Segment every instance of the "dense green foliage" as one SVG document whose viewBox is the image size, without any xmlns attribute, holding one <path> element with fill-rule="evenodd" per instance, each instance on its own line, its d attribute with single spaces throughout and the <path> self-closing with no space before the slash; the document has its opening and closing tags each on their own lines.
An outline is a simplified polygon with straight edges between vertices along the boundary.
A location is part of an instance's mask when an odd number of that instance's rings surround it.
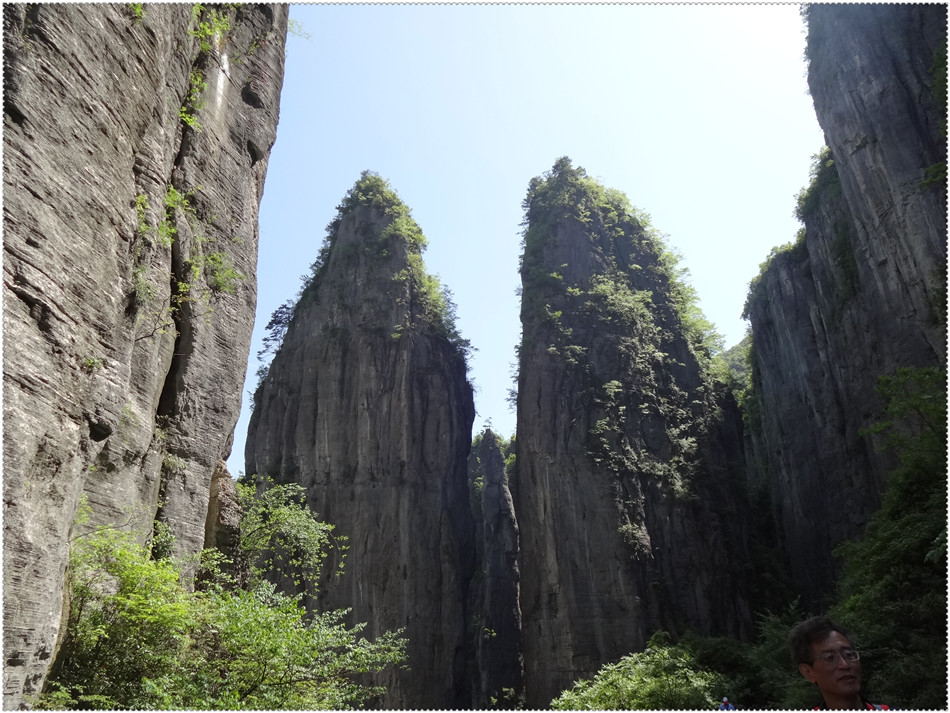
<svg viewBox="0 0 950 713">
<path fill-rule="evenodd" d="M 242 587 L 252 587 L 266 579 L 291 583 L 302 593 L 312 596 L 316 594 L 325 560 L 330 550 L 335 549 L 342 555 L 346 549 L 345 538 L 334 537 L 332 525 L 320 521 L 307 505 L 305 489 L 297 483 L 291 483 L 277 486 L 269 479 L 246 478 L 247 482 L 237 482 L 238 497 L 242 512 L 239 547 L 235 567 Z"/>
<path fill-rule="evenodd" d="M 153 708 L 148 689 L 154 678 L 176 670 L 188 643 L 188 635 L 195 625 L 191 597 L 179 584 L 179 569 L 169 560 L 152 561 L 149 548 L 136 542 L 128 531 L 105 528 L 76 539 L 72 545 L 69 574 L 70 610 L 61 654 L 46 684 L 47 695 L 42 702 L 48 708 Z"/>
<path fill-rule="evenodd" d="M 593 679 L 578 682 L 551 703 L 554 709 L 664 709 L 677 710 L 714 709 L 725 695 L 740 709 L 808 709 L 821 702 L 815 688 L 802 677 L 792 663 L 787 646 L 788 631 L 804 617 L 796 603 L 780 613 L 767 612 L 757 617 L 756 636 L 754 642 L 742 642 L 726 637 L 701 637 L 688 633 L 675 645 L 663 631 L 655 634 L 644 651 L 626 656 L 617 663 L 604 666 Z"/>
<path fill-rule="evenodd" d="M 834 198 L 841 194 L 841 183 L 833 156 L 828 147 L 823 147 L 818 154 L 812 156 L 812 166 L 810 170 L 810 178 L 808 186 L 800 191 L 796 197 L 795 215 L 803 224 L 812 217 L 817 209 L 820 197 L 829 197 Z"/>
<path fill-rule="evenodd" d="M 796 601 L 778 613 L 767 611 L 756 618 L 756 637 L 750 643 L 724 637 L 703 637 L 688 633 L 675 645 L 663 631 L 653 636 L 644 652 L 629 654 L 616 664 L 606 665 L 593 679 L 579 682 L 561 694 L 551 705 L 557 709 L 714 709 L 725 695 L 740 709 L 809 709 L 821 702 L 817 689 L 800 675 L 789 654 L 787 639 L 789 630 L 805 616 Z"/>
<path fill-rule="evenodd" d="M 665 633 L 659 632 L 652 637 L 644 652 L 627 655 L 617 663 L 604 666 L 593 679 L 580 681 L 553 701 L 551 707 L 557 710 L 642 710 L 709 709 L 715 708 L 717 699 L 721 699 L 720 693 L 728 684 L 722 675 L 696 666 L 692 651 L 685 644 L 672 644 Z"/>
<path fill-rule="evenodd" d="M 730 383 L 734 392 L 741 404 L 741 396 L 751 383 L 751 373 L 752 365 L 750 360 L 752 345 L 752 339 L 751 328 L 747 327 L 746 333 L 741 341 L 723 352 L 722 359 L 728 370 Z"/>
<path fill-rule="evenodd" d="M 217 551 L 204 551 L 196 591 L 183 584 L 188 563 L 155 556 L 171 548 L 143 545 L 134 531 L 115 527 L 93 528 L 73 540 L 68 574 L 71 599 L 64 643 L 38 704 L 44 708 L 155 709 L 316 709 L 356 707 L 382 691 L 362 681 L 359 676 L 404 661 L 404 640 L 391 631 L 370 642 L 360 636 L 363 625 L 348 627 L 343 623 L 347 610 L 308 614 L 298 598 L 278 593 L 265 579 L 288 567 L 314 578 L 328 546 L 331 526 L 319 522 L 301 501 L 298 486 L 273 486 L 254 498 L 251 486 L 244 486 L 239 497 L 246 508 L 238 563 Z"/>
<path fill-rule="evenodd" d="M 861 647 L 874 666 L 873 689 L 879 699 L 892 701 L 906 708 L 945 708 L 947 701 L 947 608 L 947 440 L 945 372 L 935 368 L 917 369 L 905 368 L 890 376 L 881 378 L 879 389 L 887 402 L 887 418 L 873 428 L 899 456 L 900 466 L 891 474 L 881 507 L 874 515 L 862 540 L 843 544 L 836 553 L 845 561 L 844 574 L 839 583 L 839 602 L 833 611 L 836 617 L 861 634 Z"/>
</svg>

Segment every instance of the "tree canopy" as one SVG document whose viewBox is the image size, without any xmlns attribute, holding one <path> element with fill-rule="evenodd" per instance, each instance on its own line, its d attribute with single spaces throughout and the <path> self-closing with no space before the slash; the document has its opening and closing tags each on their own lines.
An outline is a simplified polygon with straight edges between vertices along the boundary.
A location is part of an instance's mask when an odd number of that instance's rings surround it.
<svg viewBox="0 0 950 713">
<path fill-rule="evenodd" d="M 713 709 L 723 690 L 728 690 L 728 683 L 722 675 L 697 666 L 691 651 L 683 644 L 672 644 L 666 632 L 658 632 L 651 638 L 644 652 L 630 654 L 616 663 L 604 666 L 593 679 L 581 681 L 552 701 L 551 707 L 556 710 L 646 710 Z"/>
<path fill-rule="evenodd" d="M 309 613 L 298 598 L 280 593 L 264 578 L 293 568 L 310 582 L 317 577 L 329 543 L 330 526 L 318 521 L 302 501 L 296 486 L 272 486 L 255 498 L 251 487 L 245 485 L 241 495 L 249 516 L 242 524 L 239 563 L 230 562 L 222 552 L 205 550 L 198 589 L 192 591 L 182 583 L 186 563 L 155 555 L 155 548 L 142 542 L 141 533 L 119 527 L 100 527 L 80 534 L 72 542 L 69 572 L 70 608 L 62 650 L 36 704 L 49 709 L 337 709 L 357 707 L 382 692 L 360 676 L 403 661 L 405 642 L 399 631 L 387 632 L 372 642 L 361 636 L 364 625 L 346 626 L 347 610 Z"/>
</svg>

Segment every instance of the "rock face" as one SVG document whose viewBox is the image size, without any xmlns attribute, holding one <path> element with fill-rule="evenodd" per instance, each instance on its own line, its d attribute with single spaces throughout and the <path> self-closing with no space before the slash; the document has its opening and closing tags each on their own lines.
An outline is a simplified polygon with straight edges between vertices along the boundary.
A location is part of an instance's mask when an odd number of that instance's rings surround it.
<svg viewBox="0 0 950 713">
<path fill-rule="evenodd" d="M 673 304 L 686 304 L 682 288 L 674 285 L 662 246 L 620 193 L 602 188 L 563 158 L 545 178 L 533 180 L 525 203 L 527 223 L 522 269 L 522 338 L 518 392 L 517 470 L 512 487 L 520 532 L 521 597 L 527 706 L 542 707 L 579 677 L 593 675 L 602 665 L 641 648 L 657 628 L 676 635 L 688 626 L 699 632 L 744 633 L 750 622 L 742 581 L 747 578 L 740 491 L 742 464 L 738 412 L 706 370 L 698 338 Z"/>
<path fill-rule="evenodd" d="M 421 249 L 425 239 L 403 205 L 380 177 L 366 173 L 349 192 L 330 231 L 321 266 L 297 305 L 281 346 L 256 394 L 246 446 L 246 472 L 305 486 L 310 507 L 349 541 L 344 573 L 322 584 L 316 604 L 322 609 L 352 608 L 353 622 L 369 622 L 365 632 L 371 639 L 387 630 L 405 628 L 409 670 L 389 671 L 378 682 L 388 688 L 381 705 L 388 708 L 467 707 L 465 602 L 474 567 L 474 526 L 470 510 L 466 469 L 474 416 L 473 393 L 467 380 L 464 354 L 453 334 L 438 287 L 422 268 Z"/>
<path fill-rule="evenodd" d="M 89 501 L 95 523 L 127 522 L 146 536 L 156 516 L 170 524 L 179 553 L 195 552 L 203 545 L 212 471 L 227 454 L 239 410 L 256 300 L 257 211 L 278 117 L 287 7 L 252 5 L 193 13 L 189 5 L 145 5 L 139 17 L 133 5 L 7 4 L 4 9 L 4 708 L 17 708 L 38 691 L 55 654 L 63 607 L 63 583 L 70 531 L 81 497 Z M 218 28 L 203 35 L 198 22 Z"/>
<path fill-rule="evenodd" d="M 803 593 L 805 605 L 818 610 L 830 594 L 837 566 L 830 552 L 840 541 L 858 536 L 878 504 L 892 457 L 876 450 L 874 440 L 862 431 L 881 418 L 881 404 L 875 390 L 877 378 L 902 366 L 945 364 L 945 337 L 946 195 L 944 183 L 925 185 L 929 167 L 947 159 L 941 124 L 946 115 L 934 100 L 932 66 L 939 50 L 946 47 L 946 6 L 936 5 L 811 5 L 809 12 L 809 85 L 830 152 L 819 160 L 812 184 L 799 200 L 799 214 L 806 227 L 796 246 L 773 255 L 752 289 L 747 309 L 753 332 L 754 384 L 760 421 L 754 431 L 755 450 L 770 479 L 777 523 L 789 557 L 793 580 Z"/>
<path fill-rule="evenodd" d="M 913 354 L 927 349 L 936 354 L 945 353 L 945 329 L 937 314 L 943 314 L 946 258 L 946 182 L 923 187 L 929 168 L 946 160 L 946 74 L 947 8 L 943 5 L 836 6 L 816 4 L 809 9 L 809 84 L 818 119 L 839 171 L 842 193 L 852 214 L 854 227 L 854 250 L 863 282 L 871 281 L 879 297 L 873 313 L 879 322 L 893 323 L 908 334 L 892 345 L 880 345 L 898 355 Z M 936 67 L 943 62 L 942 88 Z"/>
<path fill-rule="evenodd" d="M 204 548 L 216 548 L 228 557 L 231 563 L 237 562 L 240 539 L 240 525 L 243 512 L 239 502 L 235 484 L 228 471 L 225 462 L 221 461 L 215 469 L 212 476 L 205 530 Z M 229 573 L 237 575 L 235 571 Z"/>
<path fill-rule="evenodd" d="M 516 706 L 519 701 L 523 703 L 524 666 L 521 642 L 520 573 L 518 564 L 519 534 L 503 453 L 498 438 L 489 428 L 475 439 L 469 461 L 469 475 L 476 529 L 475 547 L 476 557 L 476 572 L 471 589 L 474 625 L 471 633 L 476 674 L 473 684 L 473 704 L 477 709 Z"/>
</svg>

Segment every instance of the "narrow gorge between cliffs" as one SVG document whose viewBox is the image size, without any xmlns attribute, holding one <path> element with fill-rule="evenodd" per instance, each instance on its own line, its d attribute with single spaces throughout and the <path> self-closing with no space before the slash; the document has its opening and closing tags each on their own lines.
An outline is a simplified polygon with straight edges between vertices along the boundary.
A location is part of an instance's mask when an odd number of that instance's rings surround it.
<svg viewBox="0 0 950 713">
<path fill-rule="evenodd" d="M 941 5 L 805 5 L 807 82 L 826 145 L 815 153 L 810 180 L 790 205 L 802 227 L 792 242 L 773 249 L 748 287 L 746 339 L 728 350 L 701 308 L 670 237 L 622 191 L 587 172 L 581 154 L 557 157 L 535 177 L 524 176 L 519 262 L 520 338 L 512 371 L 513 434 L 479 424 L 471 365 L 479 346 L 461 331 L 451 286 L 429 270 L 426 225 L 394 183 L 370 169 L 354 176 L 324 234 L 300 225 L 313 243 L 313 261 L 296 296 L 272 313 L 253 396 L 240 478 L 229 472 L 258 296 L 259 211 L 279 118 L 291 9 L 286 5 L 9 5 L 4 9 L 4 707 L 448 709 L 618 707 L 706 708 L 726 694 L 747 708 L 810 707 L 815 696 L 786 659 L 784 635 L 797 620 L 826 611 L 860 633 L 875 696 L 897 707 L 940 708 L 946 699 L 946 340 L 946 7 Z M 884 671 L 885 651 L 909 663 Z"/>
</svg>

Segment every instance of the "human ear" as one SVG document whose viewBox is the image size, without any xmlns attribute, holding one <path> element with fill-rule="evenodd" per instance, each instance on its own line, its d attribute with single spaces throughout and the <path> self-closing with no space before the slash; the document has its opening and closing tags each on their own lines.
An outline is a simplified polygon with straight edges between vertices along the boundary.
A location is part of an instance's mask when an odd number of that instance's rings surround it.
<svg viewBox="0 0 950 713">
<path fill-rule="evenodd" d="M 798 667 L 799 672 L 811 683 L 816 683 L 813 668 L 809 665 L 804 663 L 800 663 Z"/>
</svg>

